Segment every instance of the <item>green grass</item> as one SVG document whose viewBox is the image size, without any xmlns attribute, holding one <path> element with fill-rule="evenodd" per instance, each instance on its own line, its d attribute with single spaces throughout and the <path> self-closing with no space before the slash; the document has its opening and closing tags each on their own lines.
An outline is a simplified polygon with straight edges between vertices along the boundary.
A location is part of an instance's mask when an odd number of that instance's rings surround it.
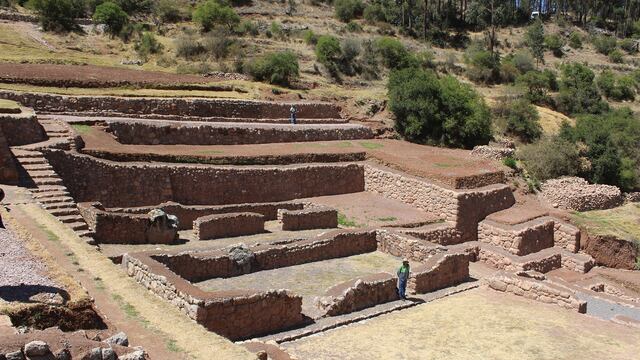
<svg viewBox="0 0 640 360">
<path fill-rule="evenodd" d="M 393 221 L 397 221 L 398 219 L 396 217 L 392 217 L 393 216 L 389 217 L 385 217 L 377 218 L 378 221 L 389 222 Z"/>
<path fill-rule="evenodd" d="M 225 151 L 217 150 L 202 150 L 204 151 L 199 151 L 197 152 L 198 154 L 209 155 L 223 154 L 224 152 Z"/>
<path fill-rule="evenodd" d="M 16 102 L 11 100 L 8 100 L 0 99 L 0 113 L 20 113 L 21 111 L 20 105 Z"/>
<path fill-rule="evenodd" d="M 92 127 L 90 125 L 78 124 L 71 124 L 72 127 L 77 133 L 82 134 L 86 134 L 91 131 Z"/>
<path fill-rule="evenodd" d="M 578 225 L 587 229 L 592 233 L 602 235 L 611 235 L 626 240 L 640 242 L 640 204 L 628 204 L 624 206 L 607 210 L 600 210 L 584 212 L 574 212 L 571 219 Z"/>
<path fill-rule="evenodd" d="M 336 147 L 342 148 L 346 148 L 353 147 L 353 144 L 351 142 L 347 141 L 345 141 L 335 144 Z"/>
<path fill-rule="evenodd" d="M 384 147 L 384 145 L 382 144 L 370 142 L 362 141 L 364 142 L 359 142 L 360 145 L 365 148 L 371 150 L 379 149 Z"/>
<path fill-rule="evenodd" d="M 60 240 L 58 236 L 53 232 L 47 228 L 43 226 L 39 226 L 40 229 L 44 232 L 47 237 L 48 240 L 54 242 L 59 242 Z"/>
<path fill-rule="evenodd" d="M 174 352 L 183 352 L 184 350 L 178 346 L 176 341 L 172 339 L 168 339 L 166 343 L 166 347 L 169 351 Z"/>
<path fill-rule="evenodd" d="M 338 213 L 338 223 L 340 226 L 347 227 L 356 227 L 358 226 L 356 222 L 353 220 L 348 218 L 345 214 L 341 213 Z"/>
</svg>

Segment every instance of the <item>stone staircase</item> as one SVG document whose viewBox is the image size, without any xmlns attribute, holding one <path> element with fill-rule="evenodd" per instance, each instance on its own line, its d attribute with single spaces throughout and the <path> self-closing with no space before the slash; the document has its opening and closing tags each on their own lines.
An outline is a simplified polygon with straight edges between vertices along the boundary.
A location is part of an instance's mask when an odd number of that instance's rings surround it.
<svg viewBox="0 0 640 360">
<path fill-rule="evenodd" d="M 45 209 L 60 221 L 68 226 L 87 242 L 93 242 L 93 234 L 80 214 L 74 201 L 62 180 L 51 166 L 40 149 L 49 147 L 53 144 L 68 144 L 72 134 L 71 130 L 64 124 L 56 120 L 40 120 L 50 139 L 41 143 L 15 147 L 11 149 L 17 162 L 21 165 L 20 184 L 30 189 L 34 199 Z"/>
</svg>

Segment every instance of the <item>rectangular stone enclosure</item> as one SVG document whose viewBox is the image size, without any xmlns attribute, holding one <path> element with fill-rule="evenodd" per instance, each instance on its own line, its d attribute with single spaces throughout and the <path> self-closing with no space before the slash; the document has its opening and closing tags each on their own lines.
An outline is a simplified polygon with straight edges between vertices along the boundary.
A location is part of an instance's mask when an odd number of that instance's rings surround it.
<svg viewBox="0 0 640 360">
<path fill-rule="evenodd" d="M 282 209 L 278 210 L 278 218 L 282 223 L 282 230 L 289 231 L 294 231 L 329 228 L 336 228 L 338 225 L 338 214 L 337 210 L 325 207 L 313 207 L 308 209 L 298 210 L 292 210 Z"/>
<path fill-rule="evenodd" d="M 195 220 L 193 226 L 195 237 L 200 240 L 207 240 L 256 234 L 264 232 L 264 226 L 265 220 L 262 214 L 247 212 L 235 213 L 218 214 L 201 217 Z"/>
</svg>

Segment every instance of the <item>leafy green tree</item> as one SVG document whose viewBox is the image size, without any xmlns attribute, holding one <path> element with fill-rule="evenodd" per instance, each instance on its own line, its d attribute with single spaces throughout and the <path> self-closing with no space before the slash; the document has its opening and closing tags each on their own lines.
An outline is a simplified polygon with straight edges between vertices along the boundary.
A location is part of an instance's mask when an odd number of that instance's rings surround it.
<svg viewBox="0 0 640 360">
<path fill-rule="evenodd" d="M 541 72 L 537 71 L 530 71 L 518 77 L 516 82 L 525 88 L 526 92 L 525 94 L 528 100 L 534 103 L 540 104 L 548 102 L 548 91 L 551 90 L 548 77 Z"/>
<path fill-rule="evenodd" d="M 75 20 L 75 19 L 80 16 L 84 15 L 84 2 L 80 0 L 31 0 L 30 4 L 37 13 L 39 18 L 40 23 L 45 31 L 74 31 L 80 29 Z"/>
<path fill-rule="evenodd" d="M 240 18 L 233 8 L 227 5 L 227 3 L 222 0 L 207 0 L 197 6 L 193 13 L 192 17 L 195 22 L 200 25 L 200 26 L 204 32 L 209 32 L 215 25 L 225 26 L 231 30 L 240 23 Z"/>
<path fill-rule="evenodd" d="M 433 71 L 412 67 L 404 69 L 393 71 L 389 79 L 388 85 L 390 108 L 396 118 L 395 127 L 400 134 L 410 141 L 428 144 L 470 148 L 479 144 L 485 144 L 491 139 L 491 116 L 488 108 L 480 96 L 469 86 L 461 83 L 453 77 L 449 76 L 439 79 Z"/>
<path fill-rule="evenodd" d="M 563 53 L 562 49 L 564 45 L 564 43 L 562 39 L 559 35 L 555 34 L 553 34 L 545 37 L 544 43 L 547 49 L 548 49 L 557 57 L 562 57 Z"/>
<path fill-rule="evenodd" d="M 635 100 L 635 80 L 629 77 L 621 77 L 617 76 L 610 70 L 604 70 L 598 77 L 596 81 L 597 85 L 604 95 L 607 98 L 619 101 L 626 100 Z"/>
<path fill-rule="evenodd" d="M 390 37 L 381 37 L 376 40 L 375 45 L 377 53 L 381 56 L 383 64 L 388 68 L 393 69 L 398 69 L 408 67 L 414 65 L 414 59 L 412 55 L 400 41 Z"/>
<path fill-rule="evenodd" d="M 518 137 L 522 142 L 529 143 L 539 139 L 542 134 L 542 128 L 539 122 L 539 114 L 536 108 L 526 99 L 521 99 L 507 104 L 502 115 L 506 118 L 506 133 Z"/>
<path fill-rule="evenodd" d="M 582 113 L 593 114 L 597 114 L 602 113 L 608 110 L 608 105 L 602 99 L 594 82 L 595 74 L 585 65 L 575 63 L 562 65 L 562 74 L 560 84 L 560 93 L 557 99 L 557 103 L 559 110 L 567 114 L 578 114 Z"/>
<path fill-rule="evenodd" d="M 100 24 L 105 24 L 107 32 L 114 36 L 119 34 L 128 21 L 128 17 L 127 13 L 123 11 L 121 7 L 115 3 L 110 1 L 98 5 L 93 15 L 93 21 Z"/>
<path fill-rule="evenodd" d="M 341 54 L 341 50 L 340 41 L 336 37 L 329 35 L 323 35 L 318 38 L 317 43 L 315 49 L 316 56 L 319 62 L 325 65 L 334 64 L 339 60 Z"/>
<path fill-rule="evenodd" d="M 364 6 L 361 0 L 335 0 L 334 2 L 335 14 L 338 19 L 346 23 L 357 17 L 361 16 L 363 14 Z"/>
<path fill-rule="evenodd" d="M 285 86 L 290 86 L 292 82 L 299 77 L 299 64 L 297 56 L 292 51 L 284 51 L 282 52 L 276 52 L 267 54 L 254 60 L 248 64 L 248 72 L 255 80 L 262 81 L 267 81 L 270 83 Z"/>
<path fill-rule="evenodd" d="M 532 24 L 532 25 L 528 27 L 525 37 L 527 46 L 529 47 L 532 53 L 538 64 L 540 63 L 544 63 L 544 42 L 545 38 L 544 29 L 542 21 L 539 19 Z"/>
</svg>

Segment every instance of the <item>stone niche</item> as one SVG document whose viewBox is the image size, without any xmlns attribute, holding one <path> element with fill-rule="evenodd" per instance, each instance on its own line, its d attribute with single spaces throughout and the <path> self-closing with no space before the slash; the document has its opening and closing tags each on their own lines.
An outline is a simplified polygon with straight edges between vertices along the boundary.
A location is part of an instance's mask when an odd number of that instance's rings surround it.
<svg viewBox="0 0 640 360">
<path fill-rule="evenodd" d="M 216 214 L 198 218 L 193 222 L 194 236 L 200 240 L 207 240 L 256 234 L 264 232 L 264 226 L 265 220 L 263 214 L 248 212 Z"/>
</svg>

